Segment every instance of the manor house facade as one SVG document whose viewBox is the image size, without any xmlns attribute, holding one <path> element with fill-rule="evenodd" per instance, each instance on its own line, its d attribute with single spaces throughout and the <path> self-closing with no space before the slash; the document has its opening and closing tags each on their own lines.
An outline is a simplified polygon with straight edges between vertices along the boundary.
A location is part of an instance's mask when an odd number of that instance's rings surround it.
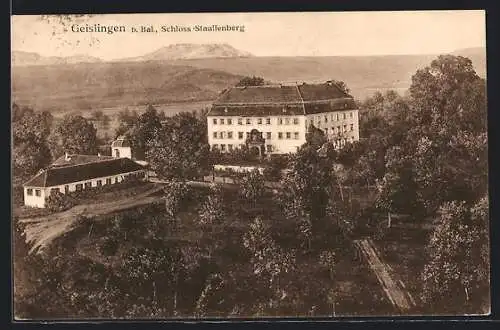
<svg viewBox="0 0 500 330">
<path fill-rule="evenodd" d="M 208 140 L 211 148 L 226 152 L 245 146 L 258 151 L 260 155 L 271 154 L 283 154 L 296 152 L 306 141 L 306 134 L 311 124 L 322 130 L 329 141 L 339 148 L 348 143 L 359 140 L 359 125 L 358 110 L 352 96 L 345 93 L 335 84 L 331 82 L 320 84 L 270 85 L 256 86 L 234 87 L 222 92 L 218 99 L 214 102 L 207 116 Z"/>
</svg>

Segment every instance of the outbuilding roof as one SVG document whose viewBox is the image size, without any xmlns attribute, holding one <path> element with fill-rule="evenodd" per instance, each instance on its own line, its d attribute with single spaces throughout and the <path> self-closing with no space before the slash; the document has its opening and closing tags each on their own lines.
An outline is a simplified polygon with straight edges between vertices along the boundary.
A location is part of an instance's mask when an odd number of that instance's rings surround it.
<svg viewBox="0 0 500 330">
<path fill-rule="evenodd" d="M 128 158 L 114 158 L 114 159 L 82 164 L 68 166 L 54 167 L 50 167 L 41 171 L 34 177 L 24 184 L 24 186 L 35 187 L 49 187 L 56 186 L 103 177 L 111 176 L 145 169 L 145 167 L 135 162 Z"/>
<path fill-rule="evenodd" d="M 121 136 L 116 139 L 116 140 L 112 142 L 112 148 L 115 147 L 131 147 L 130 141 L 125 137 Z"/>
</svg>

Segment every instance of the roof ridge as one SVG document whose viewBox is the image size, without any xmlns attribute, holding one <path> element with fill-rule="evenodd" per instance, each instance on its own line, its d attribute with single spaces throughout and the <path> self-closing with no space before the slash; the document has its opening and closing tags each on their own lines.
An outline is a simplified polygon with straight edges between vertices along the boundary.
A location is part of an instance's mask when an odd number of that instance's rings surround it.
<svg viewBox="0 0 500 330">
<path fill-rule="evenodd" d="M 302 104 L 302 108 L 305 116 L 306 112 L 304 102 L 304 100 L 299 87 L 297 84 L 295 86 L 300 99 Z"/>
</svg>

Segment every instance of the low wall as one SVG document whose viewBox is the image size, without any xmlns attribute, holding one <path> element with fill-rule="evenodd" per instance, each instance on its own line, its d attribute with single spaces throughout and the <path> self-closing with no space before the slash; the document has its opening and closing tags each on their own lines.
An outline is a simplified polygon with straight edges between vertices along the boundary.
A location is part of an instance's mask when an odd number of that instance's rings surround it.
<svg viewBox="0 0 500 330">
<path fill-rule="evenodd" d="M 231 165 L 215 164 L 212 168 L 216 171 L 224 171 L 231 170 L 238 173 L 243 173 L 250 172 L 256 169 L 258 170 L 260 174 L 264 174 L 264 167 L 256 166 L 249 166 Z"/>
</svg>

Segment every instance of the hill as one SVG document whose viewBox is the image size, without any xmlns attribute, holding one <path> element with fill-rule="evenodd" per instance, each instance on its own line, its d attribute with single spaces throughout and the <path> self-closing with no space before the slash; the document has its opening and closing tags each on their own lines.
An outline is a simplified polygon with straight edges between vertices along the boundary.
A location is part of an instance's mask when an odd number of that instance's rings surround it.
<svg viewBox="0 0 500 330">
<path fill-rule="evenodd" d="M 217 58 L 232 58 L 249 57 L 254 56 L 247 52 L 239 50 L 226 43 L 222 44 L 197 44 L 184 43 L 180 44 L 173 44 L 159 49 L 153 52 L 145 54 L 146 55 L 130 58 L 126 58 L 115 60 L 120 62 L 137 61 L 159 61 L 183 59 Z"/>
<path fill-rule="evenodd" d="M 76 63 L 92 63 L 103 62 L 99 58 L 86 55 L 77 55 L 66 57 L 59 57 L 51 56 L 47 57 L 33 52 L 13 51 L 12 53 L 11 62 L 12 66 L 22 66 L 45 65 L 56 65 Z"/>
<path fill-rule="evenodd" d="M 170 46 L 131 61 L 83 63 L 51 65 L 23 66 L 14 66 L 12 72 L 12 87 L 13 99 L 20 104 L 53 111 L 87 110 L 99 108 L 140 105 L 145 103 L 166 104 L 184 102 L 213 101 L 220 91 L 235 84 L 244 75 L 263 76 L 267 81 L 282 82 L 322 82 L 332 79 L 345 81 L 354 97 L 363 99 L 377 91 L 392 89 L 404 93 L 411 84 L 411 77 L 418 69 L 430 64 L 438 55 L 351 56 L 323 57 L 237 57 L 201 58 L 166 60 L 152 60 L 172 56 Z M 484 48 L 471 48 L 457 51 L 453 54 L 465 56 L 471 59 L 479 75 L 485 77 L 486 73 L 486 56 Z M 36 55 L 28 54 L 33 57 L 32 61 L 36 60 Z"/>
<path fill-rule="evenodd" d="M 321 82 L 332 79 L 345 81 L 354 97 L 362 99 L 372 94 L 378 90 L 382 91 L 393 88 L 403 94 L 411 83 L 411 77 L 418 69 L 430 64 L 439 55 L 389 55 L 387 56 L 354 56 L 320 57 L 264 57 L 199 59 L 170 61 L 171 64 L 180 65 L 187 65 L 200 68 L 208 68 L 216 70 L 223 70 L 232 74 L 261 76 L 268 80 L 276 81 Z M 479 75 L 485 78 L 486 72 L 486 55 L 484 49 L 477 49 L 459 50 L 455 54 L 465 56 L 471 59 Z"/>
<path fill-rule="evenodd" d="M 182 65 L 172 65 L 165 62 L 107 63 L 96 63 L 53 65 L 45 66 L 24 66 L 14 67 L 12 71 L 12 96 L 14 102 L 23 105 L 29 105 L 38 110 L 48 110 L 54 112 L 64 112 L 78 110 L 87 110 L 110 107 L 139 105 L 149 103 L 158 104 L 182 102 L 189 102 L 215 99 L 220 91 L 238 82 L 242 77 L 213 69 L 198 68 Z"/>
</svg>

